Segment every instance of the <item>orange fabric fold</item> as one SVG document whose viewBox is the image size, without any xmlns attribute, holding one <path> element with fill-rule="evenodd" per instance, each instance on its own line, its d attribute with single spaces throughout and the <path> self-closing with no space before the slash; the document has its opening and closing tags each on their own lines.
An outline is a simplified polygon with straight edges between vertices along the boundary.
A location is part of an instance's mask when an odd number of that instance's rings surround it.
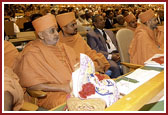
<svg viewBox="0 0 168 115">
<path fill-rule="evenodd" d="M 74 53 L 72 49 L 65 45 L 57 42 L 56 46 L 47 46 L 42 43 L 41 40 L 34 40 L 36 41 L 29 42 L 19 56 L 14 66 L 14 70 L 20 78 L 20 84 L 24 87 L 28 87 L 39 84 L 43 83 L 47 83 L 62 84 L 70 82 L 72 73 L 74 70 L 74 66 L 77 62 L 76 54 Z M 45 99 L 41 99 L 39 103 L 42 103 L 47 100 L 50 102 L 52 102 L 51 105 L 57 105 L 58 100 L 62 100 L 62 103 L 66 102 L 59 96 L 55 95 L 55 98 L 50 98 L 50 94 L 53 95 L 52 93 L 58 93 L 60 92 L 51 92 L 51 93 L 47 92 L 47 96 Z M 49 107 L 47 107 L 47 109 L 52 109 Z M 65 98 L 66 96 L 67 95 L 62 96 Z M 61 55 L 60 53 L 65 53 Z M 64 61 L 64 63 L 61 62 Z"/>
<path fill-rule="evenodd" d="M 80 58 L 80 53 L 83 53 L 89 56 L 92 60 L 94 62 L 95 68 L 101 72 L 103 72 L 107 71 L 110 66 L 109 62 L 106 59 L 103 54 L 99 53 L 98 53 L 94 50 L 91 49 L 83 38 L 78 34 L 75 35 L 71 37 L 64 37 L 62 32 L 60 30 L 59 34 L 60 40 L 58 41 L 64 43 L 72 48 L 73 48 L 73 49 L 76 53 L 78 58 Z"/>
<path fill-rule="evenodd" d="M 10 67 L 12 67 L 15 60 L 15 59 L 19 54 L 18 50 L 16 48 L 11 42 L 4 40 L 4 65 Z"/>
<path fill-rule="evenodd" d="M 144 65 L 144 62 L 148 60 L 150 58 L 155 54 L 160 54 L 164 53 L 164 49 L 160 48 L 159 49 L 159 44 L 156 38 L 158 38 L 155 35 L 154 31 L 147 27 L 146 25 L 142 24 L 140 25 L 139 25 L 135 31 L 133 40 L 132 41 L 130 45 L 129 51 L 130 57 L 130 62 L 136 64 Z"/>
<path fill-rule="evenodd" d="M 161 49 L 164 49 L 164 26 L 158 26 L 156 30 L 155 28 L 156 38 Z"/>
<path fill-rule="evenodd" d="M 135 31 L 136 28 L 135 28 L 128 26 L 125 28 L 129 29 L 133 31 Z"/>
<path fill-rule="evenodd" d="M 14 73 L 12 69 L 6 66 L 4 68 L 4 92 L 6 91 L 10 93 L 11 93 L 11 94 L 13 97 L 13 103 L 14 107 L 13 105 L 13 110 L 16 111 L 20 110 L 20 109 L 22 106 L 24 102 L 23 96 L 24 96 L 23 90 L 19 83 L 19 79 L 17 75 Z"/>
</svg>

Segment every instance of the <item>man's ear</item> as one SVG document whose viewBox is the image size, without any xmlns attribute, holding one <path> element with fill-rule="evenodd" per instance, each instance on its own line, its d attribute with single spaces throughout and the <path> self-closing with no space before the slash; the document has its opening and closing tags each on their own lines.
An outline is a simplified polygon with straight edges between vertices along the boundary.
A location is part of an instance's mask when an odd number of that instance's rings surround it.
<svg viewBox="0 0 168 115">
<path fill-rule="evenodd" d="M 153 19 L 151 19 L 146 22 L 149 24 L 151 24 L 152 20 Z"/>
<path fill-rule="evenodd" d="M 38 37 L 39 35 L 40 39 L 44 39 L 43 34 L 42 32 L 38 32 Z"/>
</svg>

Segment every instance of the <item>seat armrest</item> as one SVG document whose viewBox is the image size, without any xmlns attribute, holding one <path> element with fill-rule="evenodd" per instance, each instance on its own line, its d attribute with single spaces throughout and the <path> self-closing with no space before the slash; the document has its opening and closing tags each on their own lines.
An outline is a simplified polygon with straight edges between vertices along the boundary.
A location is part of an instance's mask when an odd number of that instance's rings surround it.
<svg viewBox="0 0 168 115">
<path fill-rule="evenodd" d="M 143 65 L 133 64 L 132 63 L 120 62 L 121 64 L 129 68 L 135 69 L 143 67 Z"/>
<path fill-rule="evenodd" d="M 21 107 L 20 111 L 36 111 L 38 108 L 38 106 L 34 104 L 28 102 L 24 102 L 22 107 Z"/>
<path fill-rule="evenodd" d="M 34 90 L 30 90 L 28 89 L 26 90 L 31 97 L 38 98 L 43 98 L 47 96 L 47 93 L 43 91 Z"/>
</svg>

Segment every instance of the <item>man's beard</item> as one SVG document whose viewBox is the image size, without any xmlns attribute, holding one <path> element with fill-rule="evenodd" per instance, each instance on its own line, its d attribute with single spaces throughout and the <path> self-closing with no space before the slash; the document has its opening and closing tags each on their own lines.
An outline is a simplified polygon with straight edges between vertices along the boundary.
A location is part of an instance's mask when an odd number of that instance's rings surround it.
<svg viewBox="0 0 168 115">
<path fill-rule="evenodd" d="M 156 29 L 157 28 L 157 24 L 153 26 L 153 29 Z"/>
<path fill-rule="evenodd" d="M 70 35 L 76 35 L 77 33 L 77 28 L 76 31 L 75 29 L 73 33 L 70 33 Z"/>
</svg>

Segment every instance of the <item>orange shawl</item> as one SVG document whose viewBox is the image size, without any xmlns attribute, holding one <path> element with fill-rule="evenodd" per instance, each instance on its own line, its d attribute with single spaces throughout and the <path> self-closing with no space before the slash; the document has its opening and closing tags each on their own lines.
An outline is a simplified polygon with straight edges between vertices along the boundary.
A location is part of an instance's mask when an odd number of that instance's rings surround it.
<svg viewBox="0 0 168 115">
<path fill-rule="evenodd" d="M 44 45 L 40 40 L 34 40 L 36 41 L 29 42 L 24 49 L 20 54 L 14 66 L 14 71 L 20 78 L 20 82 L 23 87 L 28 87 L 39 84 L 44 83 L 52 83 L 61 84 L 69 82 L 71 79 L 71 75 L 73 71 L 74 65 L 76 64 L 75 55 L 71 49 L 67 46 L 61 43 L 57 44 L 56 50 L 58 50 L 57 46 L 58 47 L 63 47 L 63 49 L 58 49 L 66 53 L 67 57 L 61 57 L 63 58 L 67 58 L 68 61 L 71 68 L 71 69 L 72 70 L 67 70 L 70 69 L 70 68 L 65 67 L 55 54 L 50 50 L 49 46 Z"/>
<path fill-rule="evenodd" d="M 83 38 L 78 34 L 75 35 L 71 37 L 64 37 L 62 31 L 60 31 L 59 34 L 60 39 L 59 41 L 63 43 L 64 43 L 72 48 L 73 48 L 73 49 L 76 53 L 79 59 L 80 57 L 80 53 L 83 53 L 87 55 L 91 58 L 94 63 L 96 70 L 101 71 L 99 72 L 103 72 L 107 71 L 107 70 L 110 66 L 109 62 L 106 59 L 103 54 L 99 53 L 98 53 L 94 50 L 91 49 Z"/>
<path fill-rule="evenodd" d="M 130 62 L 136 64 L 144 65 L 144 62 L 150 58 L 155 54 L 160 53 L 164 53 L 164 50 L 160 48 L 159 49 L 159 44 L 157 40 L 156 41 L 156 37 L 154 31 L 153 31 L 145 25 L 144 24 L 140 24 L 142 25 L 139 25 L 135 31 L 133 40 L 132 41 L 130 45 L 129 53 L 130 55 Z"/>
<path fill-rule="evenodd" d="M 20 84 L 24 87 L 28 87 L 39 84 L 43 83 L 47 83 L 62 84 L 70 82 L 72 73 L 74 70 L 74 66 L 76 63 L 76 56 L 72 49 L 65 45 L 61 43 L 57 43 L 56 46 L 48 46 L 44 45 L 39 39 L 28 43 L 24 49 L 20 54 L 14 66 L 14 70 L 20 78 Z M 38 104 L 43 107 L 47 109 L 50 109 L 66 101 L 66 95 L 68 95 L 64 92 L 47 92 L 47 97 L 43 99 L 38 100 Z M 60 59 L 64 58 L 69 65 L 70 66 L 65 66 L 60 60 Z M 57 52 L 61 52 L 64 53 L 64 57 L 60 57 L 61 53 L 59 56 L 56 54 L 60 54 Z"/>
<path fill-rule="evenodd" d="M 19 54 L 18 50 L 16 48 L 11 42 L 4 40 L 4 65 L 10 67 L 12 67 L 15 59 Z"/>
<path fill-rule="evenodd" d="M 155 34 L 158 44 L 160 45 L 161 49 L 164 49 L 164 26 L 158 26 L 156 30 L 155 29 L 156 36 Z"/>
<path fill-rule="evenodd" d="M 133 28 L 129 26 L 128 26 L 125 28 L 132 30 L 134 32 L 136 28 Z"/>
<path fill-rule="evenodd" d="M 19 83 L 19 81 L 18 77 L 13 71 L 11 68 L 5 66 L 4 69 L 4 92 L 7 91 L 12 94 L 13 98 L 13 106 L 14 104 L 13 109 L 15 111 L 21 110 L 20 109 L 22 106 L 24 102 L 23 96 L 24 94 L 23 95 L 23 90 Z"/>
</svg>

